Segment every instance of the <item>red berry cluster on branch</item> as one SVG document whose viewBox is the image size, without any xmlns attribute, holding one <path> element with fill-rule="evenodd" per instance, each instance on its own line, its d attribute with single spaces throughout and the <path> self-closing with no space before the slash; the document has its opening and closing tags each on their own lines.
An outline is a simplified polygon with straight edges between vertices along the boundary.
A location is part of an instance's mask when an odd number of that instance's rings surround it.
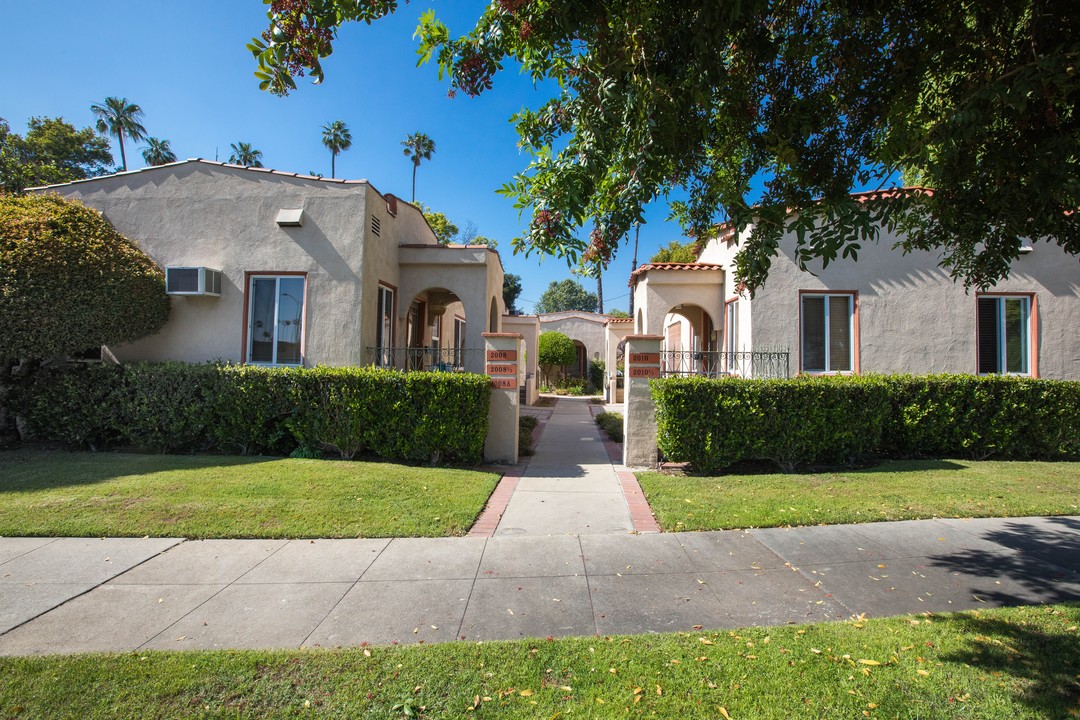
<svg viewBox="0 0 1080 720">
<path fill-rule="evenodd" d="M 476 48 L 469 46 L 463 50 L 462 54 L 455 67 L 455 85 L 471 97 L 476 97 L 485 89 L 489 90 L 492 86 L 492 79 L 495 69 L 493 65 L 485 60 Z"/>
<path fill-rule="evenodd" d="M 549 239 L 555 238 L 562 221 L 562 216 L 560 211 L 553 212 L 543 209 L 536 212 L 531 223 L 533 231 L 543 233 Z"/>
<path fill-rule="evenodd" d="M 262 33 L 263 40 L 271 44 L 286 44 L 291 46 L 285 64 L 290 74 L 300 77 L 304 76 L 304 69 L 317 67 L 319 58 L 329 54 L 333 33 L 332 29 L 315 27 L 315 18 L 310 8 L 310 0 L 273 0 L 271 7 L 273 23 L 271 27 Z"/>
<path fill-rule="evenodd" d="M 619 243 L 619 236 L 611 230 L 605 231 L 598 223 L 590 233 L 590 245 L 582 255 L 582 262 L 587 265 L 601 264 L 606 267 Z"/>
</svg>

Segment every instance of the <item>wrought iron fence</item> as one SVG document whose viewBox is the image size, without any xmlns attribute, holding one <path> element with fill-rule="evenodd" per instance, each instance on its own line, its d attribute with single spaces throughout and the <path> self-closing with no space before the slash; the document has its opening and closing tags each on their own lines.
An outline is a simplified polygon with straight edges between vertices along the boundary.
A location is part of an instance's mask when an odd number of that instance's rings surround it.
<svg viewBox="0 0 1080 720">
<path fill-rule="evenodd" d="M 662 377 L 697 375 L 711 377 L 738 377 L 776 379 L 789 377 L 789 351 L 742 351 L 736 352 L 714 351 L 664 351 L 660 353 Z"/>
<path fill-rule="evenodd" d="M 483 350 L 464 348 L 401 348 L 369 347 L 366 349 L 368 362 L 374 365 L 411 371 L 429 371 L 464 372 L 466 365 L 474 365 L 479 368 L 483 368 Z"/>
</svg>

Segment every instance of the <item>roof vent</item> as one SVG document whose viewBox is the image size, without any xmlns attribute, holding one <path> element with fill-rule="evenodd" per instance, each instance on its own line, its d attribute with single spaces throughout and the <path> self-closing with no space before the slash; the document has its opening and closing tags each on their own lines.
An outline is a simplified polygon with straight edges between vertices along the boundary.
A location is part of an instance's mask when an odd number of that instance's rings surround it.
<svg viewBox="0 0 1080 720">
<path fill-rule="evenodd" d="M 296 209 L 279 209 L 275 222 L 280 227 L 301 227 L 303 218 L 303 209 L 298 208 Z"/>
</svg>

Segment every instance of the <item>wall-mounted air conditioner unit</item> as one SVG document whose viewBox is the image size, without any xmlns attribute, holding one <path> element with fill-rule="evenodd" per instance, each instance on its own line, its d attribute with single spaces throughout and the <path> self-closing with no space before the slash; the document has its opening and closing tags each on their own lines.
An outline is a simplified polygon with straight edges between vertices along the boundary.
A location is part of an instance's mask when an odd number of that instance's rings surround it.
<svg viewBox="0 0 1080 720">
<path fill-rule="evenodd" d="M 205 267 L 166 267 L 166 293 L 172 295 L 189 295 L 212 296 L 217 297 L 221 295 L 221 271 Z"/>
</svg>

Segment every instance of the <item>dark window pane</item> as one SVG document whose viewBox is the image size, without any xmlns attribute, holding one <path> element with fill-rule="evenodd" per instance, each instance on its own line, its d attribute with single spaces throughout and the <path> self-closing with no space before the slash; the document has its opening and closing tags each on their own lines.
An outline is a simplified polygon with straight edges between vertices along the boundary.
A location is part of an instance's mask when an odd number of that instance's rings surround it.
<svg viewBox="0 0 1080 720">
<path fill-rule="evenodd" d="M 1004 298 L 1004 319 L 1006 371 L 1010 373 L 1028 373 L 1027 352 L 1027 325 L 1026 298 Z"/>
<path fill-rule="evenodd" d="M 802 305 L 802 359 L 803 369 L 809 371 L 825 371 L 825 299 L 820 297 L 804 297 Z"/>
<path fill-rule="evenodd" d="M 303 326 L 304 277 L 283 277 L 278 280 L 277 358 L 276 362 L 280 364 L 300 364 L 302 360 L 301 353 L 301 342 Z"/>
<path fill-rule="evenodd" d="M 999 331 L 998 298 L 988 297 L 979 297 L 977 304 L 978 354 L 978 373 L 983 374 L 1000 372 L 998 361 L 998 337 Z"/>
<path fill-rule="evenodd" d="M 274 278 L 253 278 L 251 288 L 250 336 L 251 340 L 249 356 L 249 362 L 273 363 L 274 321 L 274 307 L 276 282 Z"/>
<path fill-rule="evenodd" d="M 829 304 L 829 371 L 852 371 L 851 342 L 851 296 L 832 296 L 828 298 Z"/>
</svg>

